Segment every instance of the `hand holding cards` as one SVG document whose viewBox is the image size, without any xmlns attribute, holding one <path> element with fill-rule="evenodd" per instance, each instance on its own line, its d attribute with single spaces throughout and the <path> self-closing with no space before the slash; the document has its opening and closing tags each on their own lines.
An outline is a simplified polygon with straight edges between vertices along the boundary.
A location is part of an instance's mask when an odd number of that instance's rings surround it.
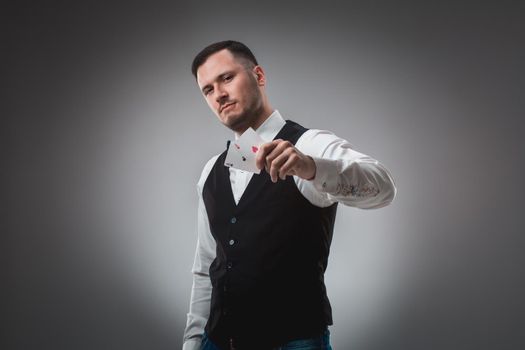
<svg viewBox="0 0 525 350">
<path fill-rule="evenodd" d="M 296 176 L 302 179 L 309 180 L 314 180 L 316 173 L 316 164 L 312 157 L 303 153 L 296 148 L 291 142 L 280 139 L 276 139 L 260 146 L 256 158 L 256 166 L 259 168 L 265 168 L 274 184 L 279 179 L 284 180 L 288 176 Z"/>
<path fill-rule="evenodd" d="M 240 138 L 230 144 L 224 165 L 226 166 L 258 174 L 264 166 L 271 177 L 272 182 L 277 182 L 278 178 L 283 180 L 288 176 L 295 175 L 303 179 L 310 180 L 315 179 L 316 167 L 314 160 L 309 156 L 302 153 L 290 142 L 279 139 L 274 140 L 270 142 L 265 142 L 251 127 L 242 134 Z"/>
<path fill-rule="evenodd" d="M 259 174 L 261 169 L 256 166 L 256 155 L 260 147 L 265 141 L 251 128 L 249 128 L 236 140 L 230 143 L 224 165 L 230 167 L 254 173 Z"/>
</svg>

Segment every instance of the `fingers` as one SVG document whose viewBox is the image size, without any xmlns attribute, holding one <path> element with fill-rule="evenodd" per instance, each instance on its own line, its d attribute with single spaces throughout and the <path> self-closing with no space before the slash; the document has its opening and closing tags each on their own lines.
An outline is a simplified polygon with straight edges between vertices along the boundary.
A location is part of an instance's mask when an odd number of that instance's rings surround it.
<svg viewBox="0 0 525 350">
<path fill-rule="evenodd" d="M 280 140 L 274 140 L 274 141 L 266 143 L 260 146 L 256 157 L 256 166 L 260 169 L 262 169 L 266 164 L 266 160 L 265 160 L 268 154 L 273 151 L 274 148 L 278 146 Z"/>
<path fill-rule="evenodd" d="M 288 141 L 278 140 L 274 140 L 279 142 L 277 144 L 271 152 L 267 155 L 265 159 L 266 161 L 266 168 L 268 173 L 274 160 L 278 157 L 283 153 L 289 150 L 293 150 L 293 145 Z"/>
<path fill-rule="evenodd" d="M 274 184 L 279 178 L 284 180 L 286 176 L 296 174 L 295 168 L 299 165 L 300 157 L 297 151 L 291 142 L 278 139 L 260 146 L 259 150 L 256 157 L 256 166 L 261 170 L 264 166 Z"/>
<path fill-rule="evenodd" d="M 296 173 L 295 169 L 298 164 L 300 158 L 296 153 L 292 153 L 287 157 L 286 162 L 280 166 L 279 172 L 279 176 L 283 181 L 287 175 L 296 175 Z"/>
<path fill-rule="evenodd" d="M 286 172 L 283 172 L 282 166 L 287 163 L 289 163 L 290 158 L 295 159 L 293 156 L 293 148 L 287 148 L 270 163 L 269 168 L 269 172 L 272 182 L 277 182 L 277 179 L 280 178 L 284 180 L 287 174 Z"/>
</svg>

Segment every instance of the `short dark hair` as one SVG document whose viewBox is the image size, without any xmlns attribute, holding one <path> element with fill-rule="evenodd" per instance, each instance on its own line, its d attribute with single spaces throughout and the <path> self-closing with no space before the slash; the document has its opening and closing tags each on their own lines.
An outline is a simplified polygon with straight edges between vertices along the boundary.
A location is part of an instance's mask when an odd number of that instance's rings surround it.
<svg viewBox="0 0 525 350">
<path fill-rule="evenodd" d="M 242 58 L 249 61 L 255 65 L 259 65 L 255 57 L 251 51 L 246 45 L 242 43 L 237 41 L 228 40 L 226 41 L 222 41 L 211 44 L 206 47 L 196 55 L 192 63 L 191 71 L 194 77 L 197 78 L 197 71 L 200 66 L 213 54 L 224 49 L 228 50 L 237 58 Z"/>
</svg>

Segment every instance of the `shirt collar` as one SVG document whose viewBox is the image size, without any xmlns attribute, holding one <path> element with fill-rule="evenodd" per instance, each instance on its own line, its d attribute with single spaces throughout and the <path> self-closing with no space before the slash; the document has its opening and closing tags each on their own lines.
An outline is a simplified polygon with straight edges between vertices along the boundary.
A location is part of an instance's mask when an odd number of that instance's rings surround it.
<svg viewBox="0 0 525 350">
<path fill-rule="evenodd" d="M 272 141 L 286 123 L 286 122 L 279 112 L 278 110 L 274 110 L 270 116 L 261 124 L 257 130 L 255 130 L 258 135 L 264 140 L 268 142 Z M 241 136 L 235 133 L 235 139 L 237 139 Z"/>
</svg>

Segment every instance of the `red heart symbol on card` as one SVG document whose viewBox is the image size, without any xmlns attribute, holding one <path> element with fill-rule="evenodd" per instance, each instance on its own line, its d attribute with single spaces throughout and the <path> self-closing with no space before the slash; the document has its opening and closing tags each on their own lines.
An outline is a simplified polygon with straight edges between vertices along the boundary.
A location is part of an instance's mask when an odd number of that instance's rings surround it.
<svg viewBox="0 0 525 350">
<path fill-rule="evenodd" d="M 258 151 L 258 147 L 254 146 L 252 146 L 252 152 L 255 153 Z"/>
</svg>

